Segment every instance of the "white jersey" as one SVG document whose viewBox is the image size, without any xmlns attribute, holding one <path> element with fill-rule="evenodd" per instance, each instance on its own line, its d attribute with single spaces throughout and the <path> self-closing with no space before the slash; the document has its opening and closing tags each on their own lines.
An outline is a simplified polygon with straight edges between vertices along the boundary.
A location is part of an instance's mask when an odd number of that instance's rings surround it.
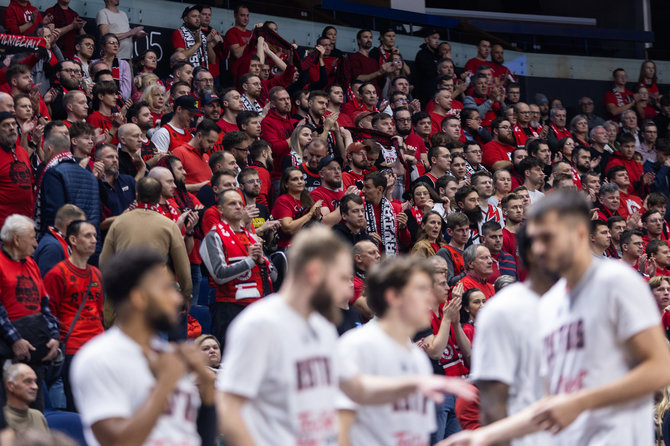
<svg viewBox="0 0 670 446">
<path fill-rule="evenodd" d="M 101 420 L 112 418 L 130 418 L 145 402 L 156 382 L 140 346 L 117 327 L 113 327 L 90 341 L 74 356 L 70 374 L 74 398 L 84 426 L 84 433 L 88 445 L 93 446 L 99 444 L 92 433 L 91 426 Z M 200 403 L 199 393 L 192 378 L 186 376 L 180 380 L 176 389 L 169 399 L 169 403 L 165 411 L 158 419 L 154 428 L 144 444 L 148 446 L 199 446 L 201 441 L 197 431 L 196 421 Z M 156 340 L 156 347 L 169 348 L 166 343 Z"/>
<path fill-rule="evenodd" d="M 543 397 L 545 392 L 540 370 L 542 359 L 542 347 L 538 317 L 540 296 L 523 284 L 515 283 L 504 288 L 488 301 L 477 314 L 476 327 L 476 335 L 473 342 L 470 377 L 474 381 L 497 381 L 509 385 L 509 394 L 507 404 L 507 415 L 515 414 Z M 511 441 L 511 446 L 551 445 L 551 438 L 547 433 L 542 432 Z"/>
<path fill-rule="evenodd" d="M 395 445 L 428 446 L 430 433 L 436 430 L 435 405 L 431 400 L 417 392 L 392 404 L 369 406 L 359 406 L 340 392 L 337 401 L 337 409 L 356 410 L 356 420 L 350 431 L 351 446 L 384 445 Z M 396 377 L 415 375 L 432 375 L 432 367 L 426 354 L 408 340 L 405 346 L 401 345 L 387 335 L 379 326 L 377 322 L 373 321 L 364 326 L 359 327 L 344 334 L 338 344 L 339 357 L 357 374 Z"/>
<path fill-rule="evenodd" d="M 636 366 L 624 344 L 639 332 L 659 325 L 660 317 L 657 306 L 648 286 L 640 276 L 626 264 L 614 260 L 592 258 L 592 263 L 577 285 L 569 290 L 564 279 L 559 281 L 540 301 L 540 328 L 543 341 L 543 369 L 550 394 L 572 393 L 581 389 L 599 387 L 619 379 Z M 579 445 L 600 446 L 622 445 L 631 446 L 647 446 L 654 443 L 652 416 L 652 399 L 650 395 L 627 403 L 584 412 L 569 426 L 555 437 L 556 445 L 567 446 Z"/>
<path fill-rule="evenodd" d="M 217 383 L 218 390 L 248 398 L 242 413 L 245 424 L 257 445 L 337 445 L 337 423 L 335 407 L 335 400 L 339 380 L 335 360 L 337 333 L 335 327 L 319 314 L 313 313 L 305 320 L 280 297 L 275 294 L 251 305 L 233 321 L 227 333 L 226 347 Z"/>
</svg>

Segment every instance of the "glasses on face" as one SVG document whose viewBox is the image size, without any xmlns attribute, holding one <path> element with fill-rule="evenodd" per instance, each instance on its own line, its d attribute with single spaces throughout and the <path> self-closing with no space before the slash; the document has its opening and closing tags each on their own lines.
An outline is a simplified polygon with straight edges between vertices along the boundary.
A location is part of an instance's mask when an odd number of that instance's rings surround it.
<svg viewBox="0 0 670 446">
<path fill-rule="evenodd" d="M 663 221 L 664 220 L 660 218 L 657 218 L 653 219 L 648 219 L 647 221 L 650 223 L 662 223 Z"/>
<path fill-rule="evenodd" d="M 115 41 L 111 41 L 106 43 L 108 45 L 115 46 L 119 46 L 119 42 Z"/>
<path fill-rule="evenodd" d="M 263 183 L 264 182 L 260 179 L 251 179 L 246 182 L 248 184 L 255 184 L 262 185 Z"/>
<path fill-rule="evenodd" d="M 518 114 L 522 115 L 531 114 L 531 112 L 529 111 L 519 111 Z"/>
</svg>

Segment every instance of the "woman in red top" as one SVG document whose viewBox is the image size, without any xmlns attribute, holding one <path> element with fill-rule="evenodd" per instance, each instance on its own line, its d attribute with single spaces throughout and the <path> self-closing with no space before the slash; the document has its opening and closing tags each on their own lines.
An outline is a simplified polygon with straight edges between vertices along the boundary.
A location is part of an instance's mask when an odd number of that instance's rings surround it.
<svg viewBox="0 0 670 446">
<path fill-rule="evenodd" d="M 297 168 L 292 167 L 285 170 L 280 180 L 279 191 L 280 195 L 277 199 L 272 210 L 272 214 L 274 218 L 280 221 L 279 239 L 278 248 L 283 249 L 289 246 L 292 237 L 296 233 L 304 226 L 313 220 L 320 220 L 321 216 L 320 209 L 322 204 L 322 200 L 314 201 L 309 193 L 305 188 L 305 183 L 303 177 L 303 173 Z"/>
</svg>

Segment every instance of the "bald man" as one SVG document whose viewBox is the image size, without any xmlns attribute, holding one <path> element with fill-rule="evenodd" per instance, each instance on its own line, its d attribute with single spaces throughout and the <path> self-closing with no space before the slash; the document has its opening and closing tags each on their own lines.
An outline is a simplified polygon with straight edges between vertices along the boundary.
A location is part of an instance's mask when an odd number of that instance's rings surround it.
<svg viewBox="0 0 670 446">
<path fill-rule="evenodd" d="M 12 96 L 7 93 L 3 92 L 0 92 L 0 112 L 9 112 L 13 114 L 15 113 L 14 104 L 14 102 Z"/>
<path fill-rule="evenodd" d="M 119 173 L 126 174 L 132 176 L 137 181 L 145 176 L 147 171 L 145 163 L 141 156 L 142 134 L 140 127 L 132 123 L 122 125 L 118 130 L 117 135 L 120 144 L 119 157 Z"/>
</svg>

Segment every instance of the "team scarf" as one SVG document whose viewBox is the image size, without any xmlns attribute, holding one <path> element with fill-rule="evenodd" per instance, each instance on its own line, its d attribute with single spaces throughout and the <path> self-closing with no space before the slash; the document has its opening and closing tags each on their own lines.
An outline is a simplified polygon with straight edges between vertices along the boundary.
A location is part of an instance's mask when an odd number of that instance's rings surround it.
<svg viewBox="0 0 670 446">
<path fill-rule="evenodd" d="M 246 94 L 242 94 L 241 99 L 243 103 L 243 109 L 245 110 L 254 111 L 260 114 L 263 110 L 258 101 L 254 101 L 254 103 L 252 103 Z"/>
<path fill-rule="evenodd" d="M 206 48 L 206 40 L 207 38 L 200 28 L 198 31 L 201 35 L 201 44 L 197 51 L 188 59 L 194 67 L 201 66 L 208 68 L 208 56 Z M 194 32 L 189 29 L 183 24 L 179 29 L 185 43 L 186 49 L 193 47 L 196 43 Z"/>
<path fill-rule="evenodd" d="M 173 199 L 178 207 L 180 212 L 184 212 L 185 209 L 194 209 L 195 205 L 188 192 L 186 189 L 185 184 L 179 183 L 174 193 Z M 164 167 L 167 169 L 175 176 L 173 169 L 171 165 L 170 157 L 164 157 L 155 165 L 160 167 Z"/>
<path fill-rule="evenodd" d="M 20 53 L 24 52 L 37 53 L 40 58 L 46 58 L 49 53 L 45 39 L 41 37 L 36 37 L 19 35 L 5 34 L 0 34 L 0 47 L 7 53 Z"/>
<path fill-rule="evenodd" d="M 42 204 L 43 192 L 41 187 L 44 176 L 47 171 L 63 162 L 71 161 L 76 162 L 71 152 L 68 150 L 57 155 L 48 162 L 43 170 L 36 183 L 35 190 L 37 194 L 36 198 L 35 213 L 35 225 L 38 231 L 41 230 L 42 219 L 42 211 L 41 206 Z"/>
<path fill-rule="evenodd" d="M 355 127 L 344 127 L 350 132 L 354 142 L 358 142 L 362 141 L 366 139 L 372 139 L 384 146 L 393 146 L 393 141 L 391 136 L 385 133 L 376 130 L 370 129 L 366 129 Z"/>
<path fill-rule="evenodd" d="M 252 34 L 250 41 L 255 48 L 258 37 L 263 37 L 266 43 L 275 47 L 284 49 L 293 55 L 293 63 L 295 66 L 299 66 L 300 60 L 299 54 L 294 46 L 289 42 L 284 39 L 265 24 L 261 27 L 255 28 Z"/>
<path fill-rule="evenodd" d="M 388 256 L 395 256 L 398 252 L 396 233 L 396 218 L 390 201 L 383 197 L 380 203 L 381 210 L 380 213 L 380 225 L 381 231 L 380 236 L 384 253 Z M 368 233 L 377 233 L 377 224 L 373 204 L 367 201 L 365 204 L 366 224 Z"/>
<path fill-rule="evenodd" d="M 567 131 L 567 128 L 562 129 L 564 130 L 560 130 L 556 127 L 554 123 L 549 123 L 549 127 L 554 131 L 556 135 L 558 140 L 559 140 L 565 137 L 572 137 L 572 135 L 568 129 Z"/>
<path fill-rule="evenodd" d="M 179 214 L 174 207 L 172 207 L 166 200 L 165 204 L 168 209 L 167 213 L 159 204 L 152 204 L 144 202 L 138 202 L 136 209 L 140 209 L 149 210 L 156 212 L 173 221 L 176 222 L 179 217 Z"/>
<path fill-rule="evenodd" d="M 420 225 L 422 221 L 423 213 L 423 211 L 416 206 L 413 206 L 410 210 L 410 211 L 412 215 L 415 219 L 418 225 Z"/>
</svg>

